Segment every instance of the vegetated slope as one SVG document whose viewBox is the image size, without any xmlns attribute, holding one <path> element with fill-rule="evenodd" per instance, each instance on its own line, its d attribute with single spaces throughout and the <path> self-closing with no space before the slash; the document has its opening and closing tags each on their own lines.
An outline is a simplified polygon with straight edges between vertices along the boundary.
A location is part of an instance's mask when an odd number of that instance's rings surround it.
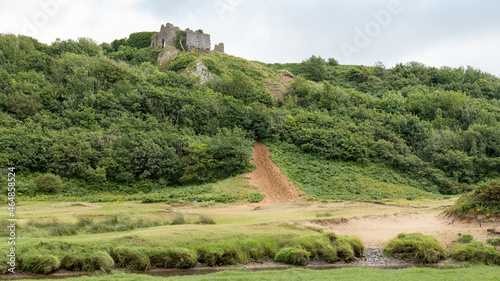
<svg viewBox="0 0 500 281">
<path fill-rule="evenodd" d="M 440 198 L 439 194 L 430 192 L 432 187 L 428 185 L 427 179 L 414 177 L 404 174 L 382 164 L 368 163 L 358 163 L 350 161 L 324 160 L 302 151 L 296 146 L 292 144 L 278 143 L 271 146 L 272 152 L 271 158 L 297 186 L 301 190 L 317 200 L 360 200 L 407 199 L 412 200 L 428 198 Z"/>
<path fill-rule="evenodd" d="M 163 68 L 156 67 L 157 48 L 138 48 L 150 33 L 143 33 L 131 42 L 116 40 L 111 44 L 98 45 L 90 39 L 59 41 L 46 45 L 26 36 L 0 35 L 0 166 L 15 166 L 25 175 L 18 185 L 21 192 L 43 192 L 33 181 L 40 174 L 52 173 L 63 180 L 59 190 L 68 193 L 102 190 L 126 192 L 149 191 L 170 186 L 211 182 L 247 172 L 251 168 L 252 142 L 256 139 L 289 143 L 322 161 L 349 161 L 388 165 L 425 184 L 411 185 L 429 192 L 457 193 L 486 178 L 498 176 L 500 169 L 500 82 L 498 78 L 473 68 L 431 68 L 415 62 L 397 65 L 389 69 L 380 64 L 370 67 L 339 65 L 334 59 L 327 62 L 315 56 L 301 63 L 269 64 L 253 62 L 216 52 L 211 55 L 183 51 Z M 214 77 L 203 86 L 194 78 L 180 74 L 198 61 L 202 61 Z M 282 76 L 294 78 L 283 95 L 284 85 L 292 80 L 281 81 Z"/>
<path fill-rule="evenodd" d="M 477 190 L 462 195 L 456 203 L 444 212 L 449 216 L 457 216 L 462 218 L 473 217 L 486 220 L 500 220 L 500 181 L 496 180 L 492 180 L 480 184 Z"/>
<path fill-rule="evenodd" d="M 264 202 L 270 204 L 287 202 L 291 200 L 300 200 L 297 189 L 280 170 L 271 160 L 269 156 L 270 155 L 269 148 L 267 147 L 259 141 L 257 141 L 254 147 L 254 156 L 252 162 L 256 165 L 256 169 L 246 176 L 250 177 L 249 183 L 259 187 L 259 191 L 264 195 Z"/>
</svg>

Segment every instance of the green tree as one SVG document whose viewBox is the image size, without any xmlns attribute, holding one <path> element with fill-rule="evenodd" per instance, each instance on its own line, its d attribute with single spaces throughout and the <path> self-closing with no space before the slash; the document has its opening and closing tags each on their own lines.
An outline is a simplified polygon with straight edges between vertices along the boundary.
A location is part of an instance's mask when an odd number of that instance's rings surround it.
<svg viewBox="0 0 500 281">
<path fill-rule="evenodd" d="M 60 191 L 61 188 L 63 184 L 62 181 L 59 176 L 49 173 L 45 174 L 42 174 L 36 177 L 34 181 L 36 190 L 34 191 L 41 193 L 54 193 Z"/>
<path fill-rule="evenodd" d="M 305 77 L 310 80 L 318 82 L 322 81 L 328 77 L 328 71 L 327 69 L 325 60 L 319 56 L 317 57 L 313 55 L 309 59 L 302 62 L 301 65 L 305 74 Z"/>
<path fill-rule="evenodd" d="M 127 41 L 128 46 L 139 49 L 148 47 L 151 43 L 152 39 L 154 35 L 154 32 L 137 32 L 129 35 L 129 37 Z"/>
</svg>

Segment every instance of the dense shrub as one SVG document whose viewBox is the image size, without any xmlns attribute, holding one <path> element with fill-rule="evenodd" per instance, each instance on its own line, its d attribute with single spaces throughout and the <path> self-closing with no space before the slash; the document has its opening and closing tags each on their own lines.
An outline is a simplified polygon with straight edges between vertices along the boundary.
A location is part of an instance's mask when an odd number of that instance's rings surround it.
<svg viewBox="0 0 500 281">
<path fill-rule="evenodd" d="M 309 59 L 302 62 L 301 65 L 304 70 L 306 76 L 309 80 L 318 81 L 316 82 L 322 81 L 328 77 L 328 71 L 326 65 L 327 65 L 324 59 L 318 56 L 319 57 L 317 57 L 313 55 Z"/>
<path fill-rule="evenodd" d="M 127 41 L 128 46 L 139 49 L 148 47 L 151 43 L 154 33 L 155 32 L 137 32 L 129 35 L 129 37 Z"/>
<path fill-rule="evenodd" d="M 57 192 L 61 189 L 63 184 L 61 179 L 59 176 L 49 173 L 45 174 L 42 174 L 35 178 L 34 182 L 36 187 L 35 191 L 41 193 L 53 193 Z"/>
<path fill-rule="evenodd" d="M 188 65 L 194 61 L 191 57 L 184 53 L 180 53 L 174 60 L 170 62 L 167 68 L 168 70 L 176 72 L 180 70 L 181 70 L 185 69 Z"/>
</svg>

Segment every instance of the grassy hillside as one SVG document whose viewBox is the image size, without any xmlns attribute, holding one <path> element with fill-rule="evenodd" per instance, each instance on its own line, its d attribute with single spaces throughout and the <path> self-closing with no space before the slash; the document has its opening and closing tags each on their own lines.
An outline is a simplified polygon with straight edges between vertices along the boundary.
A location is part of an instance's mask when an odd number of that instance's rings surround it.
<svg viewBox="0 0 500 281">
<path fill-rule="evenodd" d="M 155 65 L 159 49 L 135 47 L 120 41 L 99 45 L 89 39 L 57 41 L 47 46 L 30 37 L 1 34 L 0 39 L 0 167 L 15 167 L 20 174 L 18 189 L 21 193 L 39 198 L 44 195 L 89 196 L 97 192 L 118 194 L 153 193 L 178 186 L 193 186 L 219 181 L 251 170 L 251 146 L 256 138 L 275 145 L 275 159 L 297 184 L 318 198 L 339 199 L 379 199 L 398 195 L 409 198 L 439 196 L 428 193 L 454 194 L 473 189 L 476 182 L 500 176 L 500 79 L 474 68 L 435 68 L 412 62 L 387 68 L 378 62 L 374 67 L 339 65 L 332 59 L 327 61 L 315 56 L 301 63 L 271 64 L 251 61 L 216 52 L 211 55 L 182 52 L 162 68 Z M 202 61 L 213 77 L 201 86 L 197 78 L 184 75 L 184 70 Z M 298 166 L 306 168 L 307 178 L 297 173 Z M 325 168 L 333 179 L 320 180 Z"/>
</svg>

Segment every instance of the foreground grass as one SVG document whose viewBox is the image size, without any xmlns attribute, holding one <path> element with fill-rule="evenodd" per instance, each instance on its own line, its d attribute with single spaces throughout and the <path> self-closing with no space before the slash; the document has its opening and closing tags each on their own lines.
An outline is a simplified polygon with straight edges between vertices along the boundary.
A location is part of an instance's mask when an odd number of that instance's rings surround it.
<svg viewBox="0 0 500 281">
<path fill-rule="evenodd" d="M 92 277 L 69 278 L 64 280 L 87 281 L 97 281 L 120 280 L 130 281 L 134 280 L 186 280 L 198 281 L 207 280 L 295 280 L 345 280 L 368 280 L 401 281 L 428 280 L 439 281 L 460 280 L 475 281 L 500 280 L 500 267 L 491 267 L 482 266 L 476 267 L 453 269 L 412 268 L 393 270 L 386 270 L 363 268 L 346 268 L 330 270 L 310 270 L 297 268 L 286 270 L 271 271 L 249 272 L 244 270 L 228 271 L 205 275 L 190 276 L 160 277 L 154 277 L 145 275 L 125 274 L 121 274 Z"/>
</svg>

